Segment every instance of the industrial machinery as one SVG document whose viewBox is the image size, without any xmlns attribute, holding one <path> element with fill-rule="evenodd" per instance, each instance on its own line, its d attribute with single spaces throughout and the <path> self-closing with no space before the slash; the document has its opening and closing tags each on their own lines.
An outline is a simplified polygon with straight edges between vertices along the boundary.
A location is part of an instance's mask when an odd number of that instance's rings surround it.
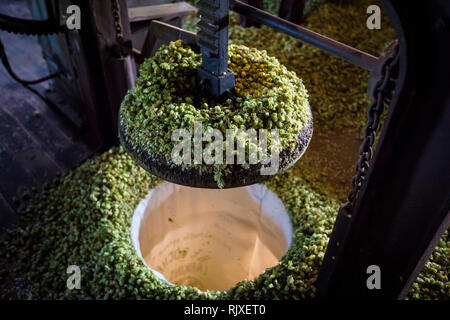
<svg viewBox="0 0 450 320">
<path fill-rule="evenodd" d="M 202 66 L 198 69 L 197 78 L 198 96 L 209 96 L 218 99 L 233 98 L 234 82 L 234 76 L 232 70 L 228 70 L 228 12 L 229 8 L 256 22 L 267 25 L 278 30 L 340 57 L 372 72 L 373 76 L 373 86 L 371 94 L 375 99 L 370 112 L 371 119 L 367 126 L 360 160 L 358 174 L 354 182 L 354 186 L 360 186 L 364 177 L 366 168 L 371 157 L 371 148 L 374 142 L 380 114 L 382 113 L 385 99 L 394 88 L 390 87 L 395 76 L 391 70 L 395 68 L 397 49 L 393 48 L 379 59 L 371 55 L 321 35 L 240 1 L 226 1 L 202 0 L 197 3 L 200 17 L 198 39 L 191 34 L 191 42 L 199 45 L 202 56 Z M 126 142 L 124 129 L 119 128 L 122 143 L 138 163 L 150 172 L 166 180 L 182 184 L 199 187 L 213 187 L 217 185 L 212 178 L 208 178 L 195 169 L 189 170 L 181 170 L 180 166 L 175 166 L 168 164 L 162 159 L 152 160 L 151 155 Z M 281 159 L 280 172 L 289 167 L 298 160 L 308 145 L 312 132 L 312 119 L 299 135 L 294 151 L 284 150 L 280 153 Z M 260 165 L 252 165 L 247 170 L 237 166 L 233 169 L 232 178 L 225 184 L 230 187 L 252 184 L 268 178 L 259 174 Z M 167 33 L 171 32 L 177 35 L 185 33 L 184 39 L 188 39 L 190 35 L 181 30 L 174 29 L 169 25 L 153 22 L 153 29 L 167 29 Z M 349 199 L 350 203 L 357 194 L 352 194 Z"/>
<path fill-rule="evenodd" d="M 450 102 L 448 88 L 450 45 L 450 8 L 445 0 L 437 0 L 417 3 L 389 0 L 380 1 L 395 28 L 398 38 L 380 57 L 376 57 L 299 26 L 295 10 L 285 10 L 294 3 L 285 0 L 281 4 L 285 17 L 277 17 L 240 0 L 199 0 L 198 5 L 201 31 L 196 35 L 171 24 L 154 20 L 150 25 L 139 49 L 133 42 L 126 2 L 122 0 L 113 0 L 100 5 L 98 1 L 70 1 L 81 7 L 82 19 L 87 24 L 76 33 L 64 30 L 58 1 L 45 1 L 46 21 L 22 21 L 0 15 L 0 28 L 15 32 L 38 34 L 63 33 L 52 36 L 64 41 L 68 53 L 58 55 L 74 58 L 73 50 L 83 52 L 78 60 L 57 62 L 59 77 L 63 77 L 68 85 L 75 82 L 78 92 L 74 93 L 83 107 L 71 116 L 81 125 L 80 115 L 88 114 L 88 126 L 92 133 L 92 143 L 104 147 L 116 141 L 117 134 L 124 135 L 117 125 L 118 108 L 127 90 L 132 87 L 136 74 L 135 62 L 155 52 L 155 46 L 178 39 L 199 47 L 203 60 L 197 74 L 199 94 L 219 99 L 233 98 L 234 74 L 227 66 L 228 14 L 230 9 L 245 17 L 244 23 L 263 24 L 346 60 L 371 72 L 368 91 L 373 100 L 368 109 L 368 118 L 348 201 L 340 209 L 317 282 L 318 297 L 402 299 L 442 233 L 448 228 L 450 221 L 450 178 L 448 169 L 450 132 Z M 171 168 L 148 162 L 148 156 L 131 150 L 131 146 L 124 146 L 146 170 L 178 183 L 176 175 L 170 173 Z M 383 271 L 383 291 L 369 290 L 365 284 L 367 265 L 378 264 Z M 373 150 L 381 115 L 388 104 L 388 113 L 377 147 Z M 294 152 L 301 154 L 307 146 L 310 135 L 301 136 Z M 75 64 L 79 77 L 71 75 L 73 69 L 62 70 L 59 66 L 66 64 Z M 192 185 L 202 187 L 200 174 L 192 178 Z M 299 159 L 285 153 L 287 159 Z M 235 186 L 241 186 L 238 174 Z M 65 88 L 57 92 L 66 92 L 71 89 Z M 255 178 L 250 183 L 261 181 Z"/>
</svg>

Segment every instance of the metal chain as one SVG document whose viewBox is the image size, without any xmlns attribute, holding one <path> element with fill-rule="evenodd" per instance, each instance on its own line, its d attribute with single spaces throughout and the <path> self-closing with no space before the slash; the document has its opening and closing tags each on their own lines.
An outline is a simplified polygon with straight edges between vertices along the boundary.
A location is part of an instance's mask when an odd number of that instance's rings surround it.
<svg viewBox="0 0 450 320">
<path fill-rule="evenodd" d="M 393 55 L 385 59 L 381 67 L 381 76 L 372 93 L 372 101 L 368 109 L 368 119 L 364 131 L 364 138 L 359 150 L 359 159 L 355 168 L 356 174 L 352 180 L 352 190 L 349 192 L 347 202 L 341 206 L 339 211 L 350 218 L 352 213 L 352 210 L 356 201 L 367 174 L 373 154 L 373 146 L 375 142 L 376 136 L 380 121 L 380 117 L 384 109 L 385 101 L 391 99 L 392 85 L 395 84 L 392 73 L 398 62 L 398 46 L 395 47 Z"/>
<path fill-rule="evenodd" d="M 118 46 L 114 46 L 115 54 L 120 58 L 124 58 L 130 54 L 131 46 L 130 42 L 124 40 L 123 29 L 120 12 L 120 6 L 118 0 L 111 0 L 112 12 L 114 22 L 115 36 Z"/>
<path fill-rule="evenodd" d="M 119 43 L 123 43 L 123 30 L 121 22 L 120 11 L 120 7 L 118 1 L 119 0 L 111 0 L 112 7 L 112 11 L 114 22 L 114 26 L 116 34 L 116 39 Z"/>
</svg>

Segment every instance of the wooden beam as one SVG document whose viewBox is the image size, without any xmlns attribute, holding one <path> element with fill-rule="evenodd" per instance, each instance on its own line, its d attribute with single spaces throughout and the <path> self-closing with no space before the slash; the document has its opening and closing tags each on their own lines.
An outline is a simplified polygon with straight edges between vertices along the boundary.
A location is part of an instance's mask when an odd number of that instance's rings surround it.
<svg viewBox="0 0 450 320">
<path fill-rule="evenodd" d="M 94 109 L 89 110 L 89 118 L 102 139 L 102 145 L 104 149 L 117 142 L 117 131 L 118 111 L 123 98 L 128 90 L 133 86 L 136 75 L 136 71 L 130 45 L 130 55 L 120 56 L 120 48 L 116 36 L 111 1 L 75 0 L 81 8 L 82 20 L 84 25 L 79 31 L 82 49 L 86 62 L 86 70 L 89 74 L 88 80 L 93 91 L 93 96 L 85 97 L 93 102 Z M 131 32 L 127 8 L 125 0 L 118 0 L 121 20 L 123 43 L 131 45 Z"/>
<path fill-rule="evenodd" d="M 167 20 L 178 17 L 196 13 L 197 9 L 191 5 L 185 2 L 177 2 L 166 4 L 145 6 L 141 7 L 129 8 L 128 13 L 129 19 L 131 23 L 142 21 L 154 20 L 155 19 L 163 20 Z"/>
</svg>

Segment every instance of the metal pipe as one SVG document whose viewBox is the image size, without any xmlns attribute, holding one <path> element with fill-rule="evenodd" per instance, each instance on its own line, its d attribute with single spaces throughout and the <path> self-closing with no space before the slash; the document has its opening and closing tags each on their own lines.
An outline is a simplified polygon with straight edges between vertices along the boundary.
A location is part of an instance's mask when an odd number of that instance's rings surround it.
<svg viewBox="0 0 450 320">
<path fill-rule="evenodd" d="M 329 38 L 313 31 L 280 18 L 264 11 L 256 8 L 237 0 L 230 0 L 230 9 L 242 15 L 244 15 L 256 21 L 266 25 L 278 31 L 282 32 L 320 49 L 332 54 L 354 64 L 359 66 L 364 69 L 371 71 L 375 68 L 378 58 L 372 55 L 342 43 Z"/>
</svg>

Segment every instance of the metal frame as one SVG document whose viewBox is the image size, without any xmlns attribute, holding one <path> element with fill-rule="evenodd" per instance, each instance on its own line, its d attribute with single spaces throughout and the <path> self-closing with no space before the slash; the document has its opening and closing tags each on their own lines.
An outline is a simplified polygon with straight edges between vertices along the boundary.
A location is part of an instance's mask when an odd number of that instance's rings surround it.
<svg viewBox="0 0 450 320">
<path fill-rule="evenodd" d="M 450 69 L 450 45 L 448 41 L 450 32 L 445 23 L 450 17 L 450 6 L 445 0 L 437 0 L 404 5 L 401 0 L 390 1 L 382 0 L 381 2 L 396 30 L 400 46 L 400 72 L 395 94 L 366 180 L 350 217 L 343 215 L 337 217 L 317 282 L 318 296 L 324 298 L 353 299 L 403 299 L 444 231 L 450 226 L 450 172 L 449 168 L 450 150 L 450 95 L 448 88 Z M 381 289 L 368 289 L 366 282 L 369 275 L 366 268 L 371 265 L 378 265 L 381 271 Z"/>
</svg>

